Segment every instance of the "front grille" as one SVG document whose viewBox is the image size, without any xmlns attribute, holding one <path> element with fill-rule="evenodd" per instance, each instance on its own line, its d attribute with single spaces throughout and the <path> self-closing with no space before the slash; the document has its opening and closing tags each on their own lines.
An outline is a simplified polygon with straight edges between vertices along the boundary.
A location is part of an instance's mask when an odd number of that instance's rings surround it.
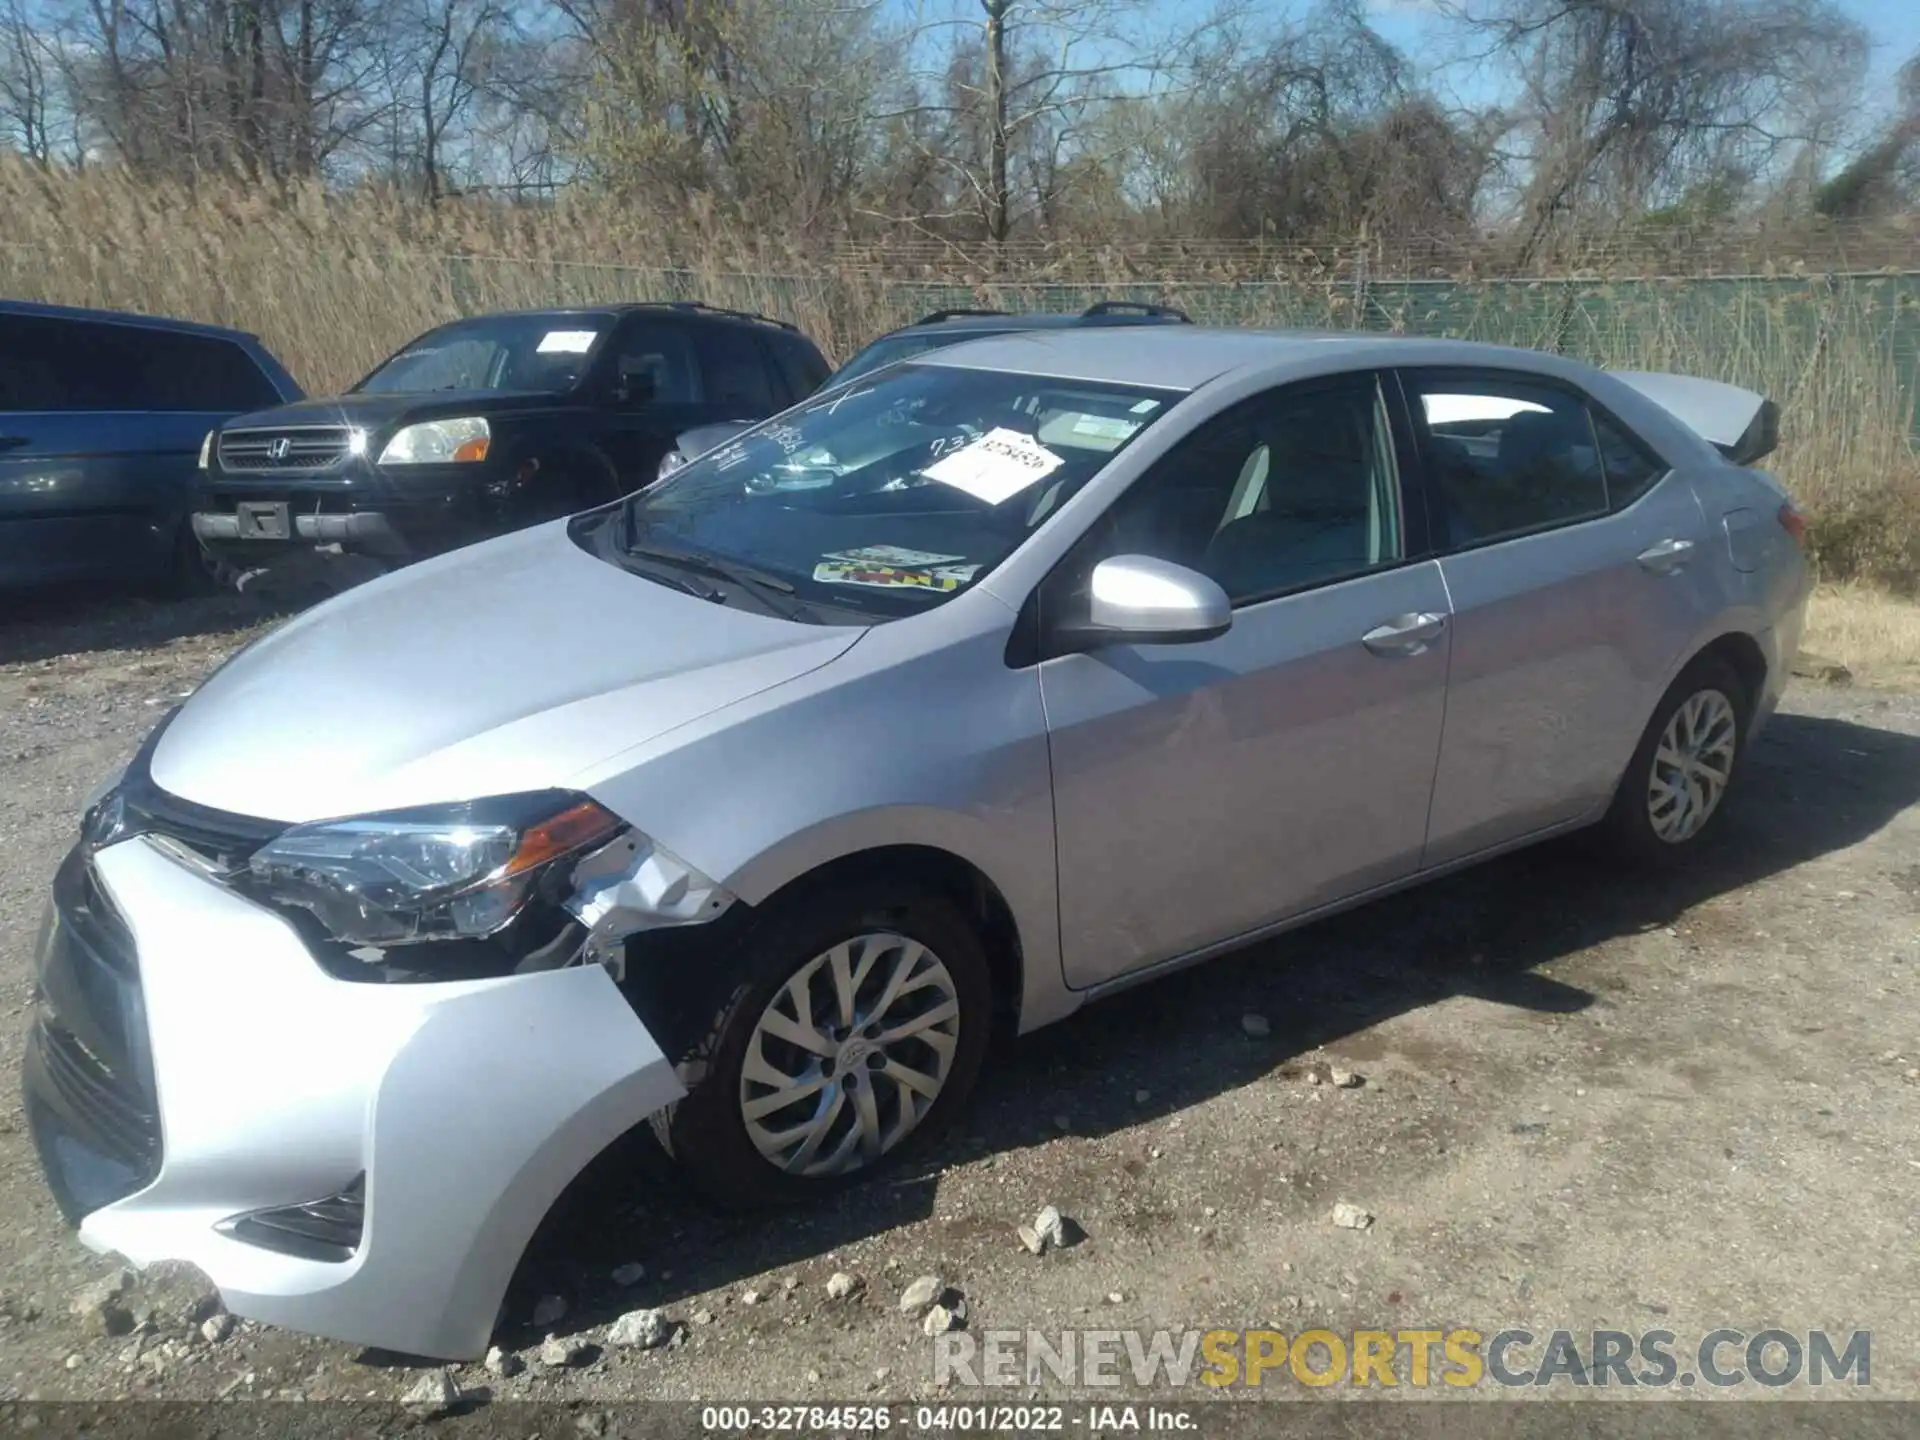
<svg viewBox="0 0 1920 1440">
<path fill-rule="evenodd" d="M 309 426 L 225 431 L 220 434 L 217 447 L 221 469 L 237 472 L 316 471 L 336 465 L 351 453 L 352 430 L 344 426 Z"/>
<path fill-rule="evenodd" d="M 160 1120 L 145 1089 L 127 1077 L 117 1073 L 70 1032 L 38 1020 L 31 1036 L 50 1088 L 84 1126 L 99 1150 L 109 1159 L 127 1168 L 144 1186 L 158 1174 L 161 1145 Z"/>
</svg>

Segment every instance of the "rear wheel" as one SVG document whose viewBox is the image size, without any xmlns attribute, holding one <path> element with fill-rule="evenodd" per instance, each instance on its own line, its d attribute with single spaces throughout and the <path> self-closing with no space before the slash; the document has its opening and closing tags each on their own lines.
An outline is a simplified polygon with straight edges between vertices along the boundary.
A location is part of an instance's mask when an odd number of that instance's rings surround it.
<svg viewBox="0 0 1920 1440">
<path fill-rule="evenodd" d="M 727 1205 L 747 1205 L 807 1198 L 854 1180 L 939 1130 L 963 1104 L 983 1064 L 990 1026 L 991 986 L 984 950 L 966 917 L 944 897 L 920 890 L 861 889 L 811 896 L 759 925 L 746 946 L 742 975 L 686 1069 L 693 1073 L 687 1096 L 653 1118 L 663 1144 L 700 1188 Z"/>
<path fill-rule="evenodd" d="M 1670 863 L 1695 850 L 1709 833 L 1722 810 L 1744 748 L 1751 699 L 1734 667 L 1709 655 L 1691 664 L 1663 696 L 1628 766 L 1605 822 L 1610 840 L 1629 858 L 1654 863 Z"/>
</svg>

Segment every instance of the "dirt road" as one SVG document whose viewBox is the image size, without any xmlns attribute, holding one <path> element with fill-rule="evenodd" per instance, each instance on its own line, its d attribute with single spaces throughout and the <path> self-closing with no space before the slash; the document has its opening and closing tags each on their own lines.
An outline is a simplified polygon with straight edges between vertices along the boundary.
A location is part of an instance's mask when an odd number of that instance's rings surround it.
<svg viewBox="0 0 1920 1440">
<path fill-rule="evenodd" d="M 1499 862 L 1100 1005 L 995 1060 L 969 1120 L 925 1165 L 803 1214 L 719 1218 L 678 1193 L 645 1146 L 612 1157 L 539 1247 L 500 1343 L 529 1363 L 509 1379 L 464 1366 L 455 1378 L 501 1398 L 902 1399 L 932 1392 L 932 1345 L 895 1303 L 908 1280 L 935 1272 L 966 1296 L 968 1329 L 1086 1327 L 1453 1328 L 1672 1330 L 1683 1348 L 1714 1328 L 1873 1331 L 1872 1394 L 1920 1398 L 1920 1253 L 1912 1243 L 1920 1151 L 1920 703 L 1911 695 L 1801 686 L 1753 755 L 1720 848 L 1694 872 L 1658 882 L 1625 876 L 1564 845 Z M 18 1067 L 34 922 L 86 788 L 242 635 L 250 614 L 239 604 L 49 612 L 0 631 L 0 1062 Z M 153 1308 L 151 1332 L 106 1338 L 69 1311 L 76 1290 L 109 1271 L 59 1226 L 10 1092 L 0 1104 L 0 1380 L 7 1396 L 397 1398 L 421 1377 L 408 1363 L 247 1325 L 209 1342 L 188 1281 L 142 1279 L 128 1302 Z M 656 1351 L 606 1347 L 606 1324 L 638 1305 L 665 1307 L 685 1337 Z M 1084 1226 L 1084 1242 L 1036 1259 L 1017 1246 L 1014 1228 L 1050 1202 Z M 592 1345 L 573 1368 L 543 1368 L 526 1305 L 545 1293 L 565 1299 L 565 1316 L 542 1328 Z M 1365 1230 L 1330 1222 L 1337 1201 L 1372 1212 Z M 836 1270 L 863 1282 L 850 1299 L 827 1294 Z M 1354 1089 L 1312 1082 L 1337 1067 L 1363 1077 Z M 632 1261 L 647 1278 L 621 1288 L 609 1272 Z"/>
</svg>

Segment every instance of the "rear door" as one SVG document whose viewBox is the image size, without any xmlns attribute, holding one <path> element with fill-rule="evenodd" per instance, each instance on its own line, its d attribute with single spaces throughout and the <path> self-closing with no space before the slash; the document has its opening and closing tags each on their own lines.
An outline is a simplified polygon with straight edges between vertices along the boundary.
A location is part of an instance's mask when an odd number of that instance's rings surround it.
<svg viewBox="0 0 1920 1440">
<path fill-rule="evenodd" d="M 1671 671 L 1718 603 L 1703 514 L 1691 487 L 1634 434 L 1577 389 L 1518 372 L 1435 368 L 1400 375 L 1423 459 L 1431 525 L 1454 616 L 1446 718 L 1424 864 L 1440 865 L 1583 816 L 1606 803 Z"/>
<path fill-rule="evenodd" d="M 657 478 L 661 460 L 682 431 L 722 421 L 764 418 L 782 406 L 772 359 L 748 325 L 710 319 L 692 320 L 642 311 L 625 317 L 617 328 L 604 363 L 610 386 L 621 376 L 645 376 L 651 387 L 624 404 L 615 403 L 606 419 L 606 451 L 617 467 L 624 487 L 639 487 Z"/>
<path fill-rule="evenodd" d="M 0 584 L 25 585 L 88 576 L 135 579 L 163 573 L 183 542 L 200 444 L 210 429 L 231 414 L 281 403 L 282 395 L 242 346 L 223 338 L 106 321 L 0 313 Z"/>
</svg>

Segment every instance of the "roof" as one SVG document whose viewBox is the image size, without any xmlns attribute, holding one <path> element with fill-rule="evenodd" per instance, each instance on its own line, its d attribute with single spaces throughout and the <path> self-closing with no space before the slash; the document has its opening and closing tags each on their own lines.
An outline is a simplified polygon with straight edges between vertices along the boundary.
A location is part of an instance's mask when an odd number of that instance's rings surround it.
<svg viewBox="0 0 1920 1440">
<path fill-rule="evenodd" d="M 1304 375 L 1323 370 L 1432 364 L 1494 365 L 1568 374 L 1580 366 L 1542 352 L 1474 342 L 1351 331 L 1289 331 L 1168 325 L 1123 328 L 1081 327 L 1019 332 L 955 344 L 911 358 L 907 363 L 1054 376 L 1069 379 L 1191 391 L 1231 371 L 1295 369 Z"/>
<path fill-rule="evenodd" d="M 152 316 L 113 310 L 53 305 L 36 302 L 0 299 L 0 315 L 4 315 L 116 324 L 234 340 L 251 340 L 257 338 L 249 332 L 233 328 L 167 317 Z"/>
<path fill-rule="evenodd" d="M 443 323 L 454 324 L 461 321 L 497 317 L 574 317 L 585 316 L 616 317 L 637 312 L 671 311 L 698 318 L 771 325 L 798 334 L 798 327 L 789 322 L 762 314 L 709 305 L 701 301 L 680 300 L 676 301 L 621 301 L 604 304 L 536 307 L 513 310 L 486 311 L 478 314 L 458 317 Z"/>
<path fill-rule="evenodd" d="M 937 311 L 888 333 L 888 336 L 935 328 L 943 332 L 976 330 L 989 334 L 1024 330 L 1192 323 L 1185 313 L 1174 308 L 1144 302 L 1106 301 L 1077 312 L 1015 312 L 957 309 Z"/>
</svg>

